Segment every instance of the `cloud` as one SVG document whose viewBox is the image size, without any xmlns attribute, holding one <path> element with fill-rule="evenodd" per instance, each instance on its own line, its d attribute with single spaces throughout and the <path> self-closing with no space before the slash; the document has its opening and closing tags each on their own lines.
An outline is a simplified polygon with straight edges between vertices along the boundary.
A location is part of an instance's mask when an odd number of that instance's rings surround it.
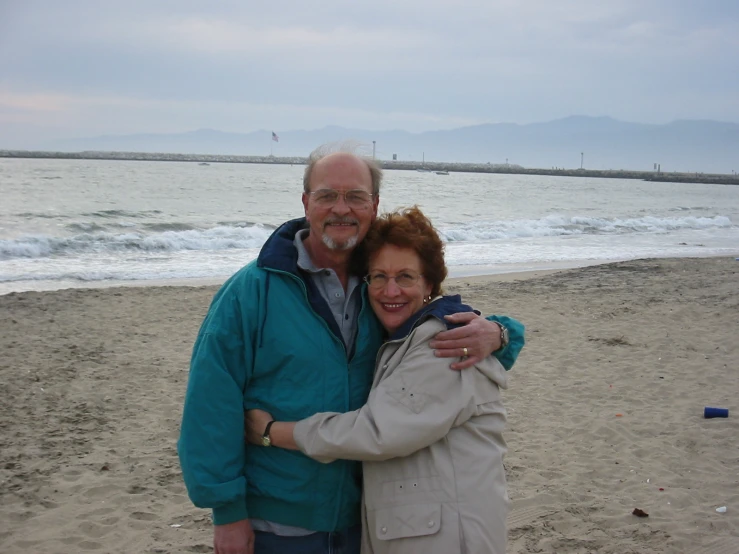
<svg viewBox="0 0 739 554">
<path fill-rule="evenodd" d="M 44 94 L 15 94 L 11 92 L 4 92 L 0 91 L 0 108 L 8 111 L 23 112 L 56 112 L 60 111 L 64 108 L 62 100 L 58 95 Z"/>
<path fill-rule="evenodd" d="M 355 127 L 376 130 L 400 128 L 416 131 L 432 129 L 447 129 L 476 124 L 482 121 L 465 118 L 453 118 L 426 113 L 395 111 L 384 112 L 350 108 L 344 109 L 331 106 L 309 106 L 282 104 L 257 104 L 238 102 L 136 99 L 136 98 L 108 96 L 44 95 L 31 97 L 0 92 L 0 123 L 23 122 L 36 126 L 47 125 L 63 132 L 66 125 L 75 123 L 80 130 L 75 136 L 91 136 L 111 133 L 110 127 L 121 119 L 126 123 L 117 123 L 118 133 L 135 133 L 145 131 L 147 125 L 154 125 L 159 132 L 181 132 L 198 128 L 213 127 L 226 131 L 243 132 L 260 128 L 267 129 L 289 130 L 345 124 L 351 120 Z M 275 121 L 289 122 L 286 126 L 276 126 Z M 57 133 L 51 138 L 63 138 L 68 135 Z"/>
<path fill-rule="evenodd" d="M 360 27 L 345 25 L 323 30 L 310 28 L 306 26 L 273 26 L 261 27 L 250 23 L 211 18 L 202 20 L 190 17 L 161 24 L 149 23 L 139 28 L 139 33 L 151 44 L 160 44 L 164 47 L 184 52 L 191 51 L 213 54 L 231 54 L 239 56 L 279 56 L 287 53 L 298 54 L 302 60 L 316 54 L 347 56 L 372 51 L 374 56 L 396 49 L 418 49 L 432 45 L 432 37 L 422 31 L 411 29 L 364 29 Z"/>
<path fill-rule="evenodd" d="M 622 0 L 613 3 L 578 0 L 421 0 L 354 2 L 327 0 L 317 3 L 285 0 L 280 2 L 167 0 L 104 3 L 80 0 L 57 3 L 13 0 L 0 4 L 0 86 L 3 118 L 33 119 L 43 129 L 43 113 L 56 125 L 67 125 L 70 136 L 106 126 L 107 132 L 127 132 L 135 123 L 143 133 L 194 125 L 228 129 L 230 112 L 243 130 L 274 126 L 286 129 L 333 124 L 425 130 L 485 121 L 533 122 L 580 113 L 649 122 L 664 122 L 674 118 L 710 118 L 738 121 L 739 63 L 739 4 L 733 0 L 707 0 L 700 4 L 683 0 Z"/>
</svg>

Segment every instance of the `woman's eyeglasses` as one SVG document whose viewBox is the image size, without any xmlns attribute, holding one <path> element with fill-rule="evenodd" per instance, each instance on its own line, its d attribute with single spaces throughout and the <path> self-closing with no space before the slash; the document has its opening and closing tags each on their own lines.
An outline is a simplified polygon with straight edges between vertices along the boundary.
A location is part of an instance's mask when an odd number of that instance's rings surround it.
<svg viewBox="0 0 739 554">
<path fill-rule="evenodd" d="M 390 276 L 381 272 L 372 272 L 365 276 L 364 279 L 370 288 L 377 289 L 383 288 L 388 284 L 390 280 L 394 280 L 397 285 L 401 288 L 409 288 L 416 284 L 421 276 L 423 275 L 409 270 L 400 273 L 394 276 Z"/>
</svg>

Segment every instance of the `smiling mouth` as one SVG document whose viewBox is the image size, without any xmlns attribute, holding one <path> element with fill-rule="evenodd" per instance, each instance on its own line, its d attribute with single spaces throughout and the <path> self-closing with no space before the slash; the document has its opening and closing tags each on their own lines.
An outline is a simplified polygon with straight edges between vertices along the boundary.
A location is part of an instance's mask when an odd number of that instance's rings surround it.
<svg viewBox="0 0 739 554">
<path fill-rule="evenodd" d="M 383 303 L 382 306 L 386 309 L 397 309 L 401 308 L 406 305 L 403 303 L 395 304 Z"/>
<path fill-rule="evenodd" d="M 357 221 L 352 218 L 334 218 L 329 220 L 325 221 L 324 228 L 333 227 L 342 227 L 346 228 L 355 227 L 358 225 L 358 221 Z"/>
</svg>

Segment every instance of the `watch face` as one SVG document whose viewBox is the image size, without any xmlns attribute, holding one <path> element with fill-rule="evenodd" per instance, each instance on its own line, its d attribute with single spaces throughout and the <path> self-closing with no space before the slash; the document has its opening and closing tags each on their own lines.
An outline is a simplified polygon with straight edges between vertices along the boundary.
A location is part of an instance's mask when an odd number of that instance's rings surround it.
<svg viewBox="0 0 739 554">
<path fill-rule="evenodd" d="M 263 437 L 262 438 L 262 445 L 266 447 L 272 446 L 271 445 L 271 441 L 270 437 L 266 436 L 265 436 Z"/>
</svg>

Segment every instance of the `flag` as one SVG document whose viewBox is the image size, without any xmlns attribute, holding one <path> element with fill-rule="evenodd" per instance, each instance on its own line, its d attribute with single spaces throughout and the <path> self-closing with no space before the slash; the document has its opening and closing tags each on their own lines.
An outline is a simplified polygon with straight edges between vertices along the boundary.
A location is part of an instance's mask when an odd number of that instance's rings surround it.
<svg viewBox="0 0 739 554">
<path fill-rule="evenodd" d="M 279 142 L 279 138 L 277 134 L 273 131 L 272 134 L 272 141 L 277 142 Z"/>
</svg>

